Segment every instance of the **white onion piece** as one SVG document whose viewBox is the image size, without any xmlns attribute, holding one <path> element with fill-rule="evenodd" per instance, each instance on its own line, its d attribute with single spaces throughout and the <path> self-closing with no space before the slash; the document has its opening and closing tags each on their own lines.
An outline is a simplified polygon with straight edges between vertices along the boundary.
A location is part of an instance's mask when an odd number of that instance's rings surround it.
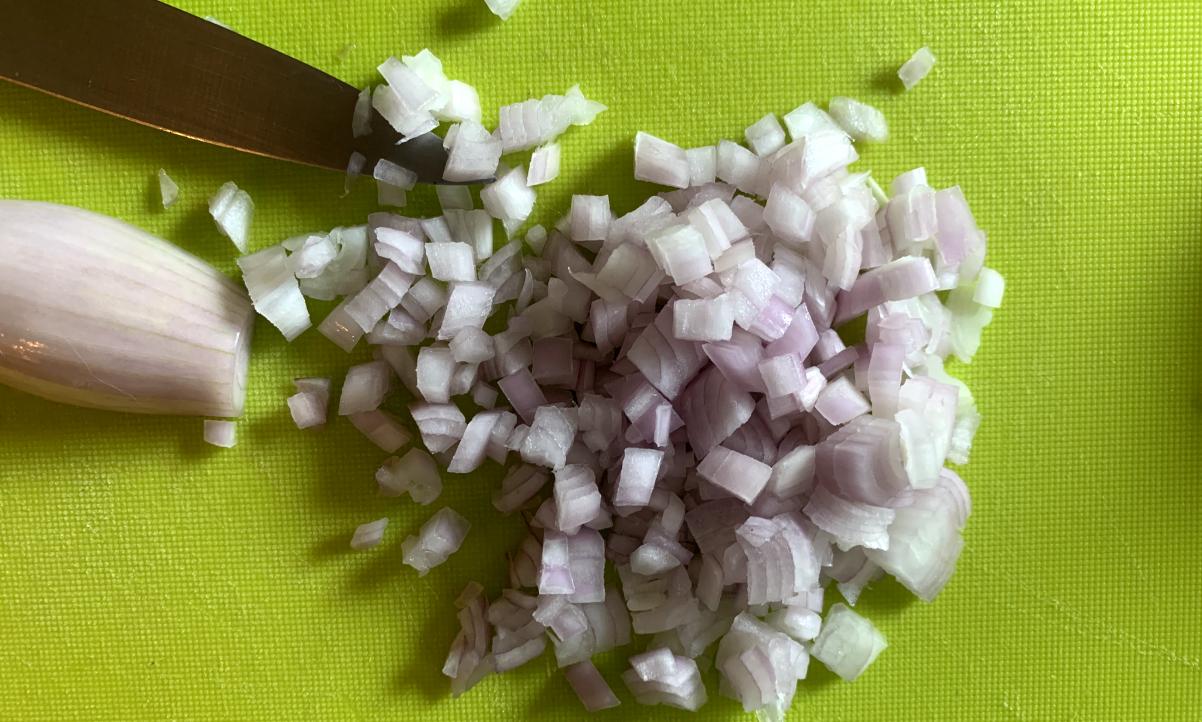
<svg viewBox="0 0 1202 722">
<path fill-rule="evenodd" d="M 566 461 L 568 450 L 577 430 L 576 419 L 565 410 L 555 406 L 545 405 L 537 408 L 528 433 L 522 443 L 520 451 L 523 459 L 529 463 L 536 464 L 554 469 L 561 469 Z"/>
<path fill-rule="evenodd" d="M 493 504 L 502 514 L 508 514 L 520 508 L 540 491 L 550 479 L 550 475 L 545 471 L 535 466 L 524 464 L 517 467 L 502 480 L 500 490 L 493 495 Z"/>
<path fill-rule="evenodd" d="M 689 172 L 689 187 L 696 187 L 715 182 L 716 176 L 717 151 L 716 146 L 705 146 L 705 147 L 686 149 L 686 156 Z"/>
<path fill-rule="evenodd" d="M 835 322 L 841 324 L 863 313 L 873 306 L 877 306 L 889 301 L 901 301 L 935 291 L 938 285 L 934 270 L 927 258 L 905 257 L 870 270 L 859 277 L 848 291 L 841 296 Z"/>
<path fill-rule="evenodd" d="M 774 297 L 775 290 L 781 283 L 781 278 L 758 258 L 752 258 L 740 264 L 738 268 L 724 277 L 724 281 L 728 289 L 733 292 L 731 298 L 734 305 L 735 322 L 743 329 L 748 330 L 755 324 L 760 313 Z"/>
<path fill-rule="evenodd" d="M 565 93 L 561 102 L 561 112 L 575 126 L 583 126 L 591 124 L 599 114 L 608 110 L 607 106 L 597 101 L 585 97 L 578 84 L 569 88 Z M 543 97 L 546 103 L 547 97 Z"/>
<path fill-rule="evenodd" d="M 822 629 L 812 646 L 809 653 L 846 681 L 851 681 L 859 677 L 887 646 L 885 639 L 870 621 L 852 611 L 842 604 L 837 603 L 830 608 L 823 622 Z"/>
<path fill-rule="evenodd" d="M 385 530 L 389 522 L 389 518 L 383 518 L 363 524 L 357 527 L 350 542 L 351 548 L 355 550 L 365 550 L 377 547 L 382 540 Z"/>
<path fill-rule="evenodd" d="M 729 632 L 723 636 L 716 655 L 715 664 L 722 676 L 726 693 L 739 700 L 747 712 L 755 711 L 762 719 L 782 719 L 792 703 L 798 679 L 806 678 L 809 656 L 804 646 L 746 612 L 742 612 L 733 620 Z"/>
<path fill-rule="evenodd" d="M 371 331 L 384 316 L 402 300 L 413 284 L 415 278 L 410 274 L 406 273 L 394 264 L 388 262 L 375 277 L 354 296 L 345 302 L 344 312 L 358 326 L 361 332 Z"/>
<path fill-rule="evenodd" d="M 493 427 L 490 437 L 486 446 L 486 456 L 499 464 L 506 463 L 510 449 L 505 445 L 517 425 L 517 416 L 507 411 L 502 411 L 501 416 Z M 492 390 L 493 395 L 497 393 Z"/>
<path fill-rule="evenodd" d="M 374 361 L 350 367 L 346 375 L 339 402 L 338 414 L 344 416 L 374 410 L 378 408 L 390 389 L 391 372 L 389 366 L 384 361 Z"/>
<path fill-rule="evenodd" d="M 445 218 L 453 238 L 471 245 L 477 261 L 489 258 L 492 254 L 494 245 L 493 236 L 493 222 L 490 216 L 483 210 L 454 210 L 445 211 Z"/>
<path fill-rule="evenodd" d="M 592 122 L 599 113 L 606 110 L 606 106 L 586 98 L 577 86 L 573 86 L 563 95 L 547 95 L 540 99 L 532 99 L 502 107 L 499 112 L 498 134 L 502 142 L 505 154 L 552 142 L 571 125 L 586 125 Z"/>
<path fill-rule="evenodd" d="M 480 122 L 482 113 L 481 104 L 477 90 L 472 86 L 452 78 L 447 85 L 447 103 L 439 110 L 435 111 L 434 116 L 440 120 L 460 123 L 465 121 Z"/>
<path fill-rule="evenodd" d="M 910 90 L 922 80 L 929 73 L 936 61 L 935 57 L 928 47 L 924 46 L 918 49 L 899 69 L 897 73 L 906 90 Z"/>
<path fill-rule="evenodd" d="M 533 423 L 536 411 L 546 404 L 546 398 L 528 369 L 523 367 L 511 374 L 502 378 L 498 382 L 501 392 L 504 393 L 509 403 L 524 421 Z"/>
<path fill-rule="evenodd" d="M 422 342 L 428 335 L 426 327 L 401 308 L 394 308 L 387 317 L 379 322 L 368 335 L 368 343 L 377 346 L 414 346 Z"/>
<path fill-rule="evenodd" d="M 299 279 L 314 278 L 319 277 L 337 256 L 338 251 L 333 242 L 328 236 L 320 235 L 313 235 L 306 238 L 301 246 L 291 253 L 288 259 L 288 265 L 294 276 Z"/>
<path fill-rule="evenodd" d="M 822 482 L 844 499 L 883 505 L 909 485 L 908 475 L 902 465 L 902 452 L 898 423 L 890 419 L 871 416 L 860 416 L 835 431 L 817 446 L 816 472 Z"/>
<path fill-rule="evenodd" d="M 602 500 L 596 484 L 594 472 L 590 468 L 579 465 L 566 465 L 555 470 L 555 481 L 553 489 L 556 511 L 555 525 L 558 530 L 570 535 L 574 534 L 585 524 L 594 519 L 600 511 Z"/>
<path fill-rule="evenodd" d="M 245 254 L 248 249 L 248 238 L 254 211 L 254 204 L 249 194 L 231 181 L 222 185 L 209 202 L 209 212 L 222 235 L 230 239 L 241 253 Z"/>
<path fill-rule="evenodd" d="M 470 523 L 451 508 L 445 507 L 436 512 L 421 528 L 417 537 L 409 536 L 402 542 L 403 563 L 418 571 L 419 576 L 423 576 L 432 568 L 445 562 L 448 557 L 459 549 L 470 528 Z"/>
<path fill-rule="evenodd" d="M 442 285 L 428 277 L 423 277 L 413 284 L 401 302 L 403 309 L 416 320 L 423 323 L 430 320 L 445 306 L 447 299 L 447 291 Z"/>
<path fill-rule="evenodd" d="M 203 426 L 203 435 L 206 443 L 223 448 L 231 448 L 235 446 L 236 440 L 236 427 L 233 421 L 205 419 Z"/>
<path fill-rule="evenodd" d="M 629 658 L 632 668 L 622 673 L 623 681 L 639 703 L 649 705 L 662 704 L 691 711 L 699 709 L 708 699 L 696 662 L 688 657 L 674 655 L 668 649 L 659 649 Z"/>
<path fill-rule="evenodd" d="M 537 193 L 527 184 L 527 176 L 522 166 L 518 166 L 500 176 L 496 181 L 485 186 L 480 192 L 481 200 L 485 208 L 491 216 L 505 222 L 521 222 L 526 220 L 532 212 Z"/>
<path fill-rule="evenodd" d="M 370 85 L 359 92 L 353 114 L 352 123 L 352 131 L 353 137 L 357 138 L 367 136 L 371 134 L 371 125 L 372 93 Z"/>
<path fill-rule="evenodd" d="M 178 197 L 179 193 L 179 187 L 170 177 L 164 169 L 160 168 L 157 173 L 157 177 L 160 193 L 161 200 L 163 208 L 168 208 L 174 204 Z"/>
<path fill-rule="evenodd" d="M 533 617 L 539 600 L 512 589 L 506 589 L 500 598 L 490 605 L 487 614 L 488 621 L 494 625 L 494 635 L 492 639 L 491 650 L 498 672 L 504 672 L 522 665 L 541 655 L 546 649 L 546 627 Z"/>
<path fill-rule="evenodd" d="M 466 120 L 459 124 L 454 145 L 450 148 L 446 165 L 443 172 L 443 179 L 454 182 L 472 181 L 491 177 L 496 173 L 502 150 L 501 140 L 496 138 L 480 125 L 478 121 Z"/>
<path fill-rule="evenodd" d="M 976 283 L 973 295 L 973 301 L 980 305 L 991 309 L 995 309 L 1000 307 L 1005 287 L 1005 282 L 1003 278 L 996 270 L 988 268 L 982 268 L 976 279 Z"/>
<path fill-rule="evenodd" d="M 629 348 L 627 357 L 642 373 L 647 380 L 669 399 L 674 399 L 705 364 L 705 355 L 698 344 L 677 340 L 672 332 L 672 307 L 668 305 L 656 315 L 654 322 L 645 328 Z"/>
<path fill-rule="evenodd" d="M 416 383 L 422 398 L 431 403 L 445 404 L 451 399 L 450 386 L 456 363 L 453 354 L 449 348 L 431 346 L 420 348 L 416 365 Z"/>
<path fill-rule="evenodd" d="M 774 464 L 766 488 L 769 493 L 778 498 L 783 499 L 808 493 L 812 488 L 815 476 L 816 460 L 816 447 L 801 445 L 781 455 Z"/>
<path fill-rule="evenodd" d="M 442 486 L 441 477 L 435 461 L 428 453 L 420 449 L 414 448 L 401 457 L 390 457 L 377 471 L 375 477 L 381 495 L 393 497 L 408 493 L 414 502 L 423 505 L 431 503 L 441 494 Z"/>
<path fill-rule="evenodd" d="M 673 334 L 676 339 L 687 341 L 725 341 L 730 339 L 734 323 L 734 309 L 727 294 L 722 294 L 714 298 L 693 300 L 677 300 L 673 305 Z"/>
<path fill-rule="evenodd" d="M 716 174 L 718 179 L 732 185 L 747 194 L 761 196 L 767 195 L 766 183 L 768 182 L 767 165 L 764 160 L 751 151 L 731 141 L 722 140 L 717 147 L 717 155 Z"/>
<path fill-rule="evenodd" d="M 473 364 L 461 363 L 456 365 L 452 374 L 449 389 L 450 395 L 454 397 L 466 395 L 479 378 L 479 364 Z"/>
<path fill-rule="evenodd" d="M 918 249 L 935 235 L 939 230 L 937 218 L 937 197 L 933 190 L 925 186 L 915 186 L 904 193 L 893 195 L 886 207 L 887 226 L 894 243 L 899 251 L 906 252 Z M 954 231 L 949 231 L 946 235 L 950 244 L 956 241 Z"/>
<path fill-rule="evenodd" d="M 454 360 L 458 363 L 482 363 L 491 359 L 495 356 L 495 348 L 492 338 L 480 329 L 468 326 L 458 331 L 448 344 Z"/>
<path fill-rule="evenodd" d="M 685 151 L 677 145 L 640 131 L 636 134 L 634 146 L 634 173 L 635 179 L 678 188 L 687 188 L 690 184 L 690 165 Z"/>
<path fill-rule="evenodd" d="M 448 472 L 460 474 L 469 473 L 477 469 L 485 461 L 487 445 L 495 427 L 500 420 L 503 412 L 497 411 L 485 411 L 476 414 L 468 423 L 464 430 L 463 435 L 447 468 Z"/>
<path fill-rule="evenodd" d="M 569 557 L 569 566 L 573 590 L 566 599 L 574 604 L 601 603 L 606 599 L 606 590 L 604 585 L 605 545 L 600 533 L 593 529 L 586 527 L 567 537 Z"/>
<path fill-rule="evenodd" d="M 707 481 L 746 503 L 752 503 L 764 488 L 771 474 L 771 467 L 746 455 L 718 445 L 708 453 L 697 466 L 697 473 Z"/>
<path fill-rule="evenodd" d="M 806 102 L 783 117 L 783 121 L 791 139 L 796 142 L 807 136 L 823 131 L 842 132 L 832 118 L 812 102 Z"/>
<path fill-rule="evenodd" d="M 584 393 L 578 411 L 578 429 L 586 446 L 594 451 L 601 451 L 609 448 L 621 431 L 622 423 L 622 410 L 616 401 L 590 393 Z"/>
<path fill-rule="evenodd" d="M 602 241 L 606 239 L 610 225 L 614 217 L 610 207 L 609 196 L 573 195 L 571 203 L 570 219 L 571 229 L 570 236 L 575 242 L 590 241 Z"/>
<path fill-rule="evenodd" d="M 291 417 L 298 428 L 303 429 L 323 426 L 326 421 L 329 392 L 328 387 L 328 379 L 321 379 L 327 383 L 324 391 L 298 389 L 298 393 L 290 396 L 287 400 Z"/>
<path fill-rule="evenodd" d="M 444 316 L 437 335 L 439 340 L 452 339 L 462 331 L 468 329 L 480 330 L 492 311 L 496 288 L 486 283 L 474 282 L 451 283 Z"/>
<path fill-rule="evenodd" d="M 428 84 L 421 74 L 407 64 L 393 57 L 388 57 L 377 69 L 399 100 L 406 112 L 416 113 L 436 107 L 440 99 L 437 91 Z"/>
<path fill-rule="evenodd" d="M 414 110 L 407 106 L 399 93 L 392 87 L 385 85 L 376 87 L 372 97 L 372 105 L 402 137 L 400 141 L 402 143 L 431 131 L 437 127 L 437 121 L 429 110 Z"/>
<path fill-rule="evenodd" d="M 644 507 L 650 501 L 665 453 L 657 449 L 641 449 L 632 447 L 625 449 L 621 468 L 613 498 L 614 507 Z"/>
<path fill-rule="evenodd" d="M 565 677 L 587 711 L 594 712 L 619 706 L 620 702 L 595 666 L 591 661 L 584 661 L 564 667 Z"/>
<path fill-rule="evenodd" d="M 805 200 L 779 183 L 773 185 L 763 212 L 763 220 L 781 240 L 794 245 L 809 243 L 813 235 L 816 216 Z"/>
<path fill-rule="evenodd" d="M 296 279 L 288 268 L 285 249 L 278 245 L 237 259 L 237 263 L 242 272 L 244 282 L 257 312 L 278 328 L 288 341 L 292 341 L 311 326 L 310 316 Z"/>
<path fill-rule="evenodd" d="M 803 390 L 805 383 L 805 370 L 798 356 L 793 354 L 787 354 L 766 359 L 758 364 L 758 368 L 769 398 L 798 394 Z"/>
<path fill-rule="evenodd" d="M 445 451 L 458 442 L 466 427 L 466 423 L 463 413 L 455 405 L 447 403 L 415 403 L 410 406 L 410 413 L 418 427 L 423 443 L 429 451 L 436 454 Z"/>
<path fill-rule="evenodd" d="M 892 575 L 917 596 L 927 602 L 931 602 L 950 579 L 963 544 L 959 531 L 968 514 L 967 491 L 958 476 L 946 468 L 942 473 L 939 485 L 930 489 L 916 490 L 904 496 L 904 503 L 896 507 L 896 517 L 889 530 L 890 542 L 888 550 L 866 550 L 867 557 Z"/>
<path fill-rule="evenodd" d="M 836 97 L 831 100 L 829 106 L 830 114 L 840 126 L 850 135 L 857 140 L 872 142 L 885 142 L 888 138 L 888 126 L 882 113 L 875 108 L 852 99 L 844 97 Z"/>
<path fill-rule="evenodd" d="M 561 162 L 561 148 L 558 142 L 551 142 L 536 149 L 531 155 L 527 179 L 528 186 L 541 185 L 557 178 L 560 172 Z"/>
<path fill-rule="evenodd" d="M 691 225 L 681 224 L 666 227 L 649 236 L 646 240 L 647 247 L 661 270 L 672 278 L 678 286 L 705 276 L 712 272 L 713 266 L 704 236 Z"/>
<path fill-rule="evenodd" d="M 386 159 L 380 159 L 374 167 L 373 172 L 373 178 L 381 183 L 405 190 L 411 190 L 417 182 L 417 173 Z"/>
<path fill-rule="evenodd" d="M 455 281 L 476 281 L 476 274 L 474 250 L 470 244 L 459 242 L 449 242 L 445 243 L 426 243 L 425 248 L 425 255 L 430 267 L 431 276 L 436 280 L 448 282 Z"/>
<path fill-rule="evenodd" d="M 338 254 L 317 278 L 309 279 L 301 279 L 300 286 L 302 293 L 306 296 L 322 300 L 332 300 L 339 296 L 354 294 L 367 283 L 368 277 L 366 266 L 368 245 L 366 227 L 334 228 L 328 235 L 338 248 Z"/>
<path fill-rule="evenodd" d="M 858 156 L 848 135 L 837 127 L 833 129 L 820 128 L 805 134 L 802 139 L 784 148 L 777 156 L 773 168 L 773 173 L 777 182 L 782 182 L 795 190 L 812 188 L 815 183 L 857 160 Z M 811 207 L 819 208 L 812 202 Z M 808 203 L 812 200 L 807 196 Z"/>
<path fill-rule="evenodd" d="M 745 136 L 748 144 L 755 153 L 762 157 L 770 156 L 786 144 L 785 132 L 775 114 L 769 113 L 745 130 Z"/>
<path fill-rule="evenodd" d="M 428 49 L 423 49 L 414 56 L 402 56 L 401 61 L 405 66 L 414 72 L 417 76 L 434 94 L 434 100 L 430 103 L 429 108 L 435 111 L 442 109 L 448 101 L 449 81 L 444 72 L 441 61 Z"/>
<path fill-rule="evenodd" d="M 548 530 L 544 535 L 540 565 L 538 587 L 541 595 L 570 595 L 574 590 L 570 567 L 570 554 L 567 536 L 561 532 Z"/>
<path fill-rule="evenodd" d="M 890 544 L 887 529 L 895 517 L 895 512 L 889 508 L 849 501 L 832 493 L 823 485 L 819 485 L 812 494 L 804 510 L 807 517 L 819 528 L 831 535 L 837 542 L 840 548 L 848 549 L 854 546 L 886 550 Z"/>
<path fill-rule="evenodd" d="M 468 690 L 495 669 L 494 657 L 487 651 L 490 632 L 487 620 L 488 605 L 482 594 L 482 589 L 479 584 L 471 581 L 456 601 L 460 630 L 455 639 L 442 669 L 444 675 L 451 678 L 452 695 L 456 697 Z"/>
<path fill-rule="evenodd" d="M 597 271 L 596 280 L 603 288 L 613 289 L 614 293 L 602 295 L 601 288 L 593 289 L 608 302 L 616 304 L 631 300 L 642 301 L 648 298 L 658 286 L 664 275 L 648 251 L 633 244 L 627 243 L 619 246 L 608 256 Z"/>
<path fill-rule="evenodd" d="M 702 234 L 711 258 L 717 259 L 734 243 L 749 236 L 748 230 L 726 201 L 720 198 L 712 198 L 688 209 L 685 215 L 692 226 Z"/>
<path fill-rule="evenodd" d="M 873 414 L 883 418 L 891 418 L 897 413 L 899 395 L 905 363 L 905 350 L 901 345 L 878 343 L 873 346 L 867 370 L 867 386 Z"/>
<path fill-rule="evenodd" d="M 399 421 L 386 412 L 377 409 L 348 415 L 348 420 L 366 437 L 378 447 L 387 453 L 394 453 L 411 440 L 411 434 L 400 425 Z"/>
<path fill-rule="evenodd" d="M 844 424 L 859 416 L 867 413 L 872 409 L 867 401 L 846 376 L 842 376 L 827 384 L 818 396 L 815 407 L 819 414 L 830 423 L 836 425 Z"/>
</svg>

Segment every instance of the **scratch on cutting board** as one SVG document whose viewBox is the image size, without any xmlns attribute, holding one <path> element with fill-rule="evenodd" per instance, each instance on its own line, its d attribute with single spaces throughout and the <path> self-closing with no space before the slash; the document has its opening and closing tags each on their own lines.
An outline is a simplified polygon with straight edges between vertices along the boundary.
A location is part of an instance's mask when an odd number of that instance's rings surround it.
<svg viewBox="0 0 1202 722">
<path fill-rule="evenodd" d="M 978 566 L 987 573 L 999 578 L 1024 593 L 1025 598 L 1032 599 L 1056 612 L 1051 618 L 1029 609 L 1021 609 L 1004 598 L 997 601 L 1017 612 L 1029 614 L 1044 622 L 1059 623 L 1062 628 L 1083 638 L 1124 647 L 1142 656 L 1154 658 L 1194 670 L 1202 668 L 1199 658 L 1179 653 L 1163 645 L 1144 639 L 1117 626 L 1098 620 L 1092 620 L 1071 606 L 1055 598 L 1040 592 L 1019 579 L 991 568 L 974 560 L 971 564 Z M 1024 597 L 1010 597 L 1017 600 Z"/>
</svg>

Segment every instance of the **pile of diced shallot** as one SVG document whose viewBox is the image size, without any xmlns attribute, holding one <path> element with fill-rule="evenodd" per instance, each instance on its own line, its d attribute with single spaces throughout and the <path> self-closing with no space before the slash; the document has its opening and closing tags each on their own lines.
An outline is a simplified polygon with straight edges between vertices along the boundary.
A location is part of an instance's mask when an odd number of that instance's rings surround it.
<svg viewBox="0 0 1202 722">
<path fill-rule="evenodd" d="M 963 480 L 944 463 L 965 464 L 979 419 L 970 391 L 943 369 L 949 354 L 968 362 L 1002 297 L 1003 279 L 984 265 L 986 241 L 958 187 L 934 190 L 921 167 L 896 177 L 886 194 L 869 173 L 854 171 L 856 140 L 883 140 L 889 132 L 880 111 L 847 98 L 832 100 L 830 114 L 807 102 L 782 118 L 768 114 L 746 130 L 746 142 L 686 149 L 642 132 L 634 139 L 635 177 L 673 188 L 618 216 L 605 195 L 577 195 L 555 229 L 523 228 L 537 200 L 534 186 L 556 177 L 560 154 L 555 137 L 605 110 L 577 90 L 502 107 L 496 132 L 481 127 L 478 94 L 468 86 L 447 79 L 437 58 L 425 52 L 380 66 L 388 83 L 366 92 L 355 126 L 362 131 L 368 101 L 401 133 L 425 132 L 448 119 L 449 179 L 497 178 L 480 190 L 481 210 L 465 186 L 438 187 L 443 216 L 418 219 L 381 211 L 364 226 L 303 235 L 239 260 L 256 307 L 291 340 L 310 325 L 304 298 L 344 299 L 317 329 L 348 352 L 365 340 L 377 359 L 348 370 L 336 410 L 390 456 L 375 476 L 381 493 L 428 505 L 438 500 L 446 473 L 468 474 L 490 461 L 506 469 L 492 504 L 530 532 L 508 558 L 509 586 L 491 598 L 473 581 L 456 602 L 461 628 L 443 668 L 454 694 L 551 651 L 587 710 L 609 708 L 619 701 L 590 658 L 619 646 L 633 646 L 622 681 L 638 702 L 696 709 L 708 699 L 699 670 L 716 666 L 720 692 L 767 719 L 782 719 L 812 656 L 846 680 L 858 677 L 887 645 L 872 623 L 841 603 L 823 606 L 831 582 L 850 606 L 871 581 L 887 573 L 924 601 L 933 600 L 953 573 L 970 504 Z M 470 523 L 444 507 L 403 543 L 404 561 L 423 575 L 461 547 Z M 323 426 L 331 391 L 329 379 L 299 379 L 288 405 L 299 428 Z M 403 203 L 412 175 L 384 161 L 374 169 L 382 201 Z M 415 397 L 404 420 L 380 408 L 396 379 Z M 387 518 L 360 526 L 351 545 L 364 550 L 382 541 Z M 250 216 L 229 187 L 221 198 L 236 221 Z M 499 165 L 502 155 L 532 149 L 529 167 Z M 835 330 L 860 319 L 863 339 L 846 340 Z"/>
</svg>

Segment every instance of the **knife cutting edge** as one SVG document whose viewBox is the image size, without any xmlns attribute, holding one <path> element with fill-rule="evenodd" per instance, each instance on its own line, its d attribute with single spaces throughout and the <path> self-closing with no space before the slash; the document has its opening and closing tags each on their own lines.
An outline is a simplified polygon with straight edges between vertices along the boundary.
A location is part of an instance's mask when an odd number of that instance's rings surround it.
<svg viewBox="0 0 1202 722">
<path fill-rule="evenodd" d="M 416 172 L 420 182 L 441 183 L 447 156 L 440 137 L 430 132 L 399 145 L 400 135 L 374 110 L 371 135 L 354 139 L 350 125 L 359 90 L 319 70 L 221 26 L 155 0 L 0 0 L 0 78 L 123 118 L 189 138 L 268 157 L 345 172 L 352 153 L 362 153 L 369 169 L 383 157 Z"/>
</svg>

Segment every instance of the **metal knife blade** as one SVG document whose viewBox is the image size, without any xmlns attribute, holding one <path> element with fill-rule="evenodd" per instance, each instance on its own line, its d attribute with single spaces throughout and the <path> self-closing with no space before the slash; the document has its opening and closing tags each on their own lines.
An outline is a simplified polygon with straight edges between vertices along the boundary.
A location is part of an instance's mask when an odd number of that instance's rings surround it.
<svg viewBox="0 0 1202 722">
<path fill-rule="evenodd" d="M 359 90 L 308 65 L 218 25 L 155 0 L 0 0 L 0 78 L 149 126 L 194 139 L 255 154 L 344 172 L 353 151 L 365 155 L 368 170 L 382 157 L 415 171 L 422 182 L 440 182 L 447 157 L 440 138 L 431 132 L 397 146 L 400 136 L 378 113 L 374 113 L 371 136 L 352 138 L 351 120 Z"/>
</svg>

